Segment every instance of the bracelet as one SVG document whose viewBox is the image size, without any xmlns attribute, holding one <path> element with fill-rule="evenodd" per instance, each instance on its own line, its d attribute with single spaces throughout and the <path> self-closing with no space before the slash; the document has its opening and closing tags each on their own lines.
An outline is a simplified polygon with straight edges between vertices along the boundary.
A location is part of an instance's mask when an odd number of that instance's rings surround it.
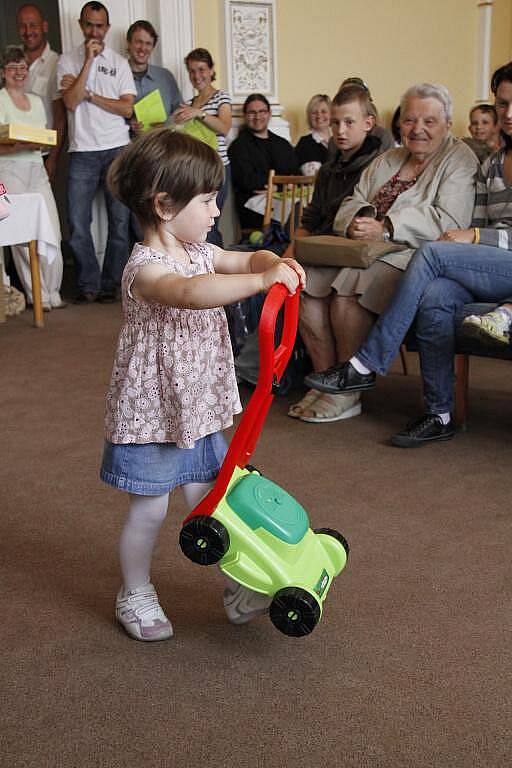
<svg viewBox="0 0 512 768">
<path fill-rule="evenodd" d="M 474 232 L 474 238 L 473 243 L 475 244 L 479 244 L 480 242 L 480 229 L 479 227 L 475 227 L 473 228 Z"/>
</svg>

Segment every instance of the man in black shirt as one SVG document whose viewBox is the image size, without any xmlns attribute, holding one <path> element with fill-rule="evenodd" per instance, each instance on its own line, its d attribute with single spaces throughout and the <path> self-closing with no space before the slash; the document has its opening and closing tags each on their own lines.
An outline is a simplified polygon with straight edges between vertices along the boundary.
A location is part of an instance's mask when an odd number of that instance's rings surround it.
<svg viewBox="0 0 512 768">
<path fill-rule="evenodd" d="M 278 174 L 299 174 L 300 172 L 294 149 L 288 141 L 268 130 L 268 126 L 271 116 L 270 105 L 266 97 L 260 94 L 251 94 L 244 103 L 243 110 L 246 124 L 235 141 L 229 146 L 228 153 L 231 164 L 233 184 L 238 214 L 242 228 L 259 228 L 262 224 L 263 216 L 245 207 L 246 200 L 264 190 L 267 184 L 269 170 L 273 169 Z"/>
</svg>

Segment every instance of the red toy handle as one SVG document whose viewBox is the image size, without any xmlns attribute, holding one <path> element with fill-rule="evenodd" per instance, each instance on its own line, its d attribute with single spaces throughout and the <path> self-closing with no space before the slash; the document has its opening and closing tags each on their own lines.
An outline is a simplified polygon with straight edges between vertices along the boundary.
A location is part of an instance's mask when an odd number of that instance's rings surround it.
<svg viewBox="0 0 512 768">
<path fill-rule="evenodd" d="M 262 310 L 259 325 L 260 370 L 256 388 L 246 408 L 239 425 L 232 439 L 214 487 L 187 517 L 184 523 L 194 516 L 212 514 L 225 493 L 236 466 L 244 468 L 253 452 L 274 395 L 274 386 L 279 383 L 292 353 L 297 331 L 298 321 L 300 288 L 291 296 L 285 286 L 280 283 L 272 286 L 266 297 Z M 283 329 L 279 345 L 275 348 L 275 331 L 278 314 L 284 303 Z"/>
</svg>

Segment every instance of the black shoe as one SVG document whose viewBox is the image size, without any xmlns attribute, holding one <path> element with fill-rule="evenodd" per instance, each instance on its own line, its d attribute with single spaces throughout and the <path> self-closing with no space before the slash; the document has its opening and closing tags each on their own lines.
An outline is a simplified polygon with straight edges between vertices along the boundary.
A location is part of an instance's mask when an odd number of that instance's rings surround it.
<svg viewBox="0 0 512 768">
<path fill-rule="evenodd" d="M 111 303 L 115 303 L 118 299 L 117 292 L 116 294 L 115 288 L 111 290 L 101 290 L 98 295 L 97 300 L 100 303 L 105 303 L 103 304 Z"/>
<path fill-rule="evenodd" d="M 307 387 L 313 388 L 323 392 L 334 394 L 348 392 L 367 390 L 375 386 L 376 375 L 373 371 L 368 374 L 360 374 L 349 361 L 345 363 L 339 363 L 322 372 L 311 373 L 305 377 L 304 382 Z"/>
<path fill-rule="evenodd" d="M 445 425 L 437 414 L 427 413 L 418 420 L 410 425 L 402 432 L 396 434 L 391 437 L 391 443 L 396 446 L 405 448 L 412 447 L 418 447 L 425 444 L 436 441 L 443 441 L 454 438 L 455 432 L 454 425 L 451 417 L 449 423 Z"/>
<path fill-rule="evenodd" d="M 91 303 L 95 302 L 97 298 L 97 294 L 90 292 L 80 292 L 73 301 L 74 304 L 82 304 Z"/>
</svg>

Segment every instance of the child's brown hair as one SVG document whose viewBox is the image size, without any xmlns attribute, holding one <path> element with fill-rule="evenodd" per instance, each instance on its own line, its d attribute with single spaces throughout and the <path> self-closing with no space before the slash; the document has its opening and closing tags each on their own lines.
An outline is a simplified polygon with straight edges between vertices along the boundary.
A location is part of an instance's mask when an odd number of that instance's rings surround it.
<svg viewBox="0 0 512 768">
<path fill-rule="evenodd" d="M 162 127 L 154 129 L 132 142 L 114 160 L 108 172 L 108 185 L 113 195 L 135 213 L 142 227 L 156 228 L 162 221 L 155 208 L 155 198 L 159 195 L 159 205 L 176 215 L 197 195 L 217 191 L 222 185 L 224 177 L 223 165 L 217 152 L 205 143 L 181 132 Z"/>
</svg>

